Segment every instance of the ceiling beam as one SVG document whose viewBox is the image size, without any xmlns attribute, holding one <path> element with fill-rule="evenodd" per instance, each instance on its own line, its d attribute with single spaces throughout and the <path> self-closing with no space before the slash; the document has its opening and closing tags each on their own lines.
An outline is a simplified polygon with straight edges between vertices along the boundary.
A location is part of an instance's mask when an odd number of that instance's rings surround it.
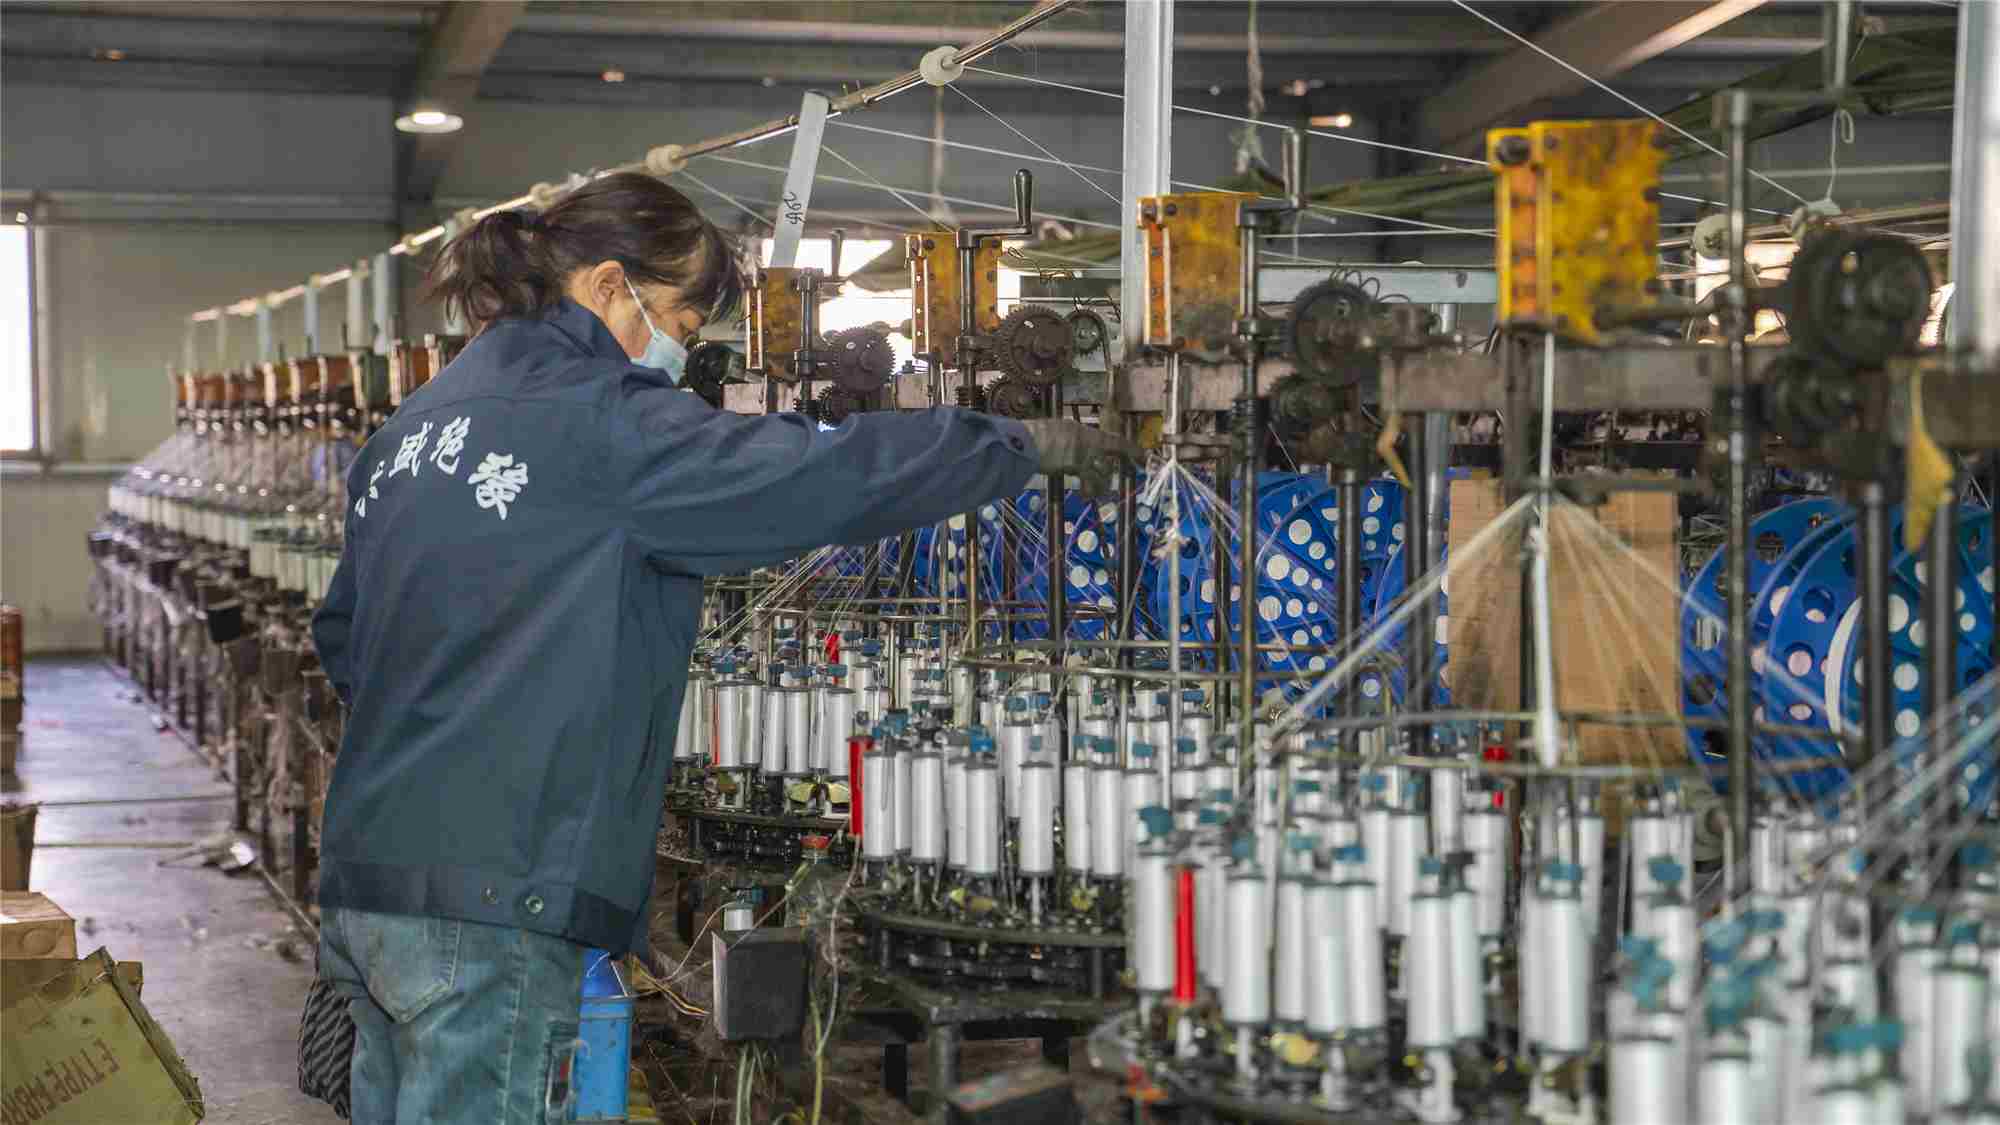
<svg viewBox="0 0 2000 1125">
<path fill-rule="evenodd" d="M 1648 4 L 1601 2 L 1558 21 L 1532 39 L 1536 46 L 1603 81 L 1682 45 L 1765 2 L 1761 0 L 1660 0 Z M 1484 127 L 1506 120 L 1514 112 L 1533 103 L 1586 88 L 1590 84 L 1524 45 L 1474 68 L 1426 102 L 1419 128 L 1430 143 L 1452 147 L 1470 144 Z"/>
<path fill-rule="evenodd" d="M 465 115 L 474 110 L 481 76 L 506 39 L 525 5 L 521 0 L 491 0 L 487 2 L 456 0 L 446 6 L 417 64 L 408 96 L 398 105 L 399 113 L 422 107 L 434 107 Z M 430 198 L 455 147 L 455 134 L 413 136 L 403 143 L 402 197 L 408 201 Z"/>
</svg>

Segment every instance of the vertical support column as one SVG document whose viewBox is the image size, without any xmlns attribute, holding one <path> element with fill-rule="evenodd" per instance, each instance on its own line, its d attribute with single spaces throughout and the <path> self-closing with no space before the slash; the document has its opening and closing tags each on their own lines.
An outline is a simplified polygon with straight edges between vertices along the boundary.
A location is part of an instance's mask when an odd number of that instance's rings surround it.
<svg viewBox="0 0 2000 1125">
<path fill-rule="evenodd" d="M 350 271 L 346 286 L 346 310 L 342 350 L 350 350 L 365 346 L 363 342 L 372 339 L 369 335 L 364 287 L 368 273 L 366 261 L 356 261 Z"/>
<path fill-rule="evenodd" d="M 1120 324 L 1124 355 L 1135 356 L 1143 340 L 1147 294 L 1146 245 L 1137 223 L 1139 197 L 1170 192 L 1170 174 L 1174 0 L 1133 0 L 1123 6 L 1125 75 L 1123 109 L 1123 177 L 1121 197 Z"/>
<path fill-rule="evenodd" d="M 273 332 L 273 306 L 269 297 L 257 301 L 255 315 L 255 323 L 257 335 L 257 359 L 259 363 L 268 362 L 275 358 Z"/>
<path fill-rule="evenodd" d="M 318 275 L 314 275 L 307 280 L 302 298 L 303 326 L 304 341 L 302 355 L 314 355 L 323 350 L 319 326 L 319 301 L 321 285 Z"/>
<path fill-rule="evenodd" d="M 393 343 L 396 326 L 394 313 L 397 306 L 397 277 L 398 263 L 392 254 L 385 252 L 373 256 L 370 271 L 372 286 L 374 324 L 371 349 L 379 356 L 388 356 Z"/>
<path fill-rule="evenodd" d="M 1950 349 L 1989 363 L 2000 363 L 2000 219 L 1994 215 L 2000 204 L 2000 68 L 1991 64 L 2000 49 L 2000 8 L 1990 3 L 1960 3 L 1958 14 L 1950 259 L 1954 290 L 1949 309 Z M 1986 474 L 1989 497 L 2000 493 L 2000 453 L 1989 453 Z M 1991 593 L 1993 619 L 2000 622 L 2000 582 Z M 1989 656 L 2000 663 L 2000 629 L 1994 629 Z M 2000 560 L 2000 550 L 1987 557 Z"/>
<path fill-rule="evenodd" d="M 2000 49 L 2000 8 L 1990 3 L 1959 4 L 1952 192 L 1951 271 L 1955 287 L 1949 314 L 1952 349 L 1971 352 L 1987 362 L 2000 362 L 2000 220 L 1993 211 L 2000 206 L 2000 68 L 1992 64 Z"/>
<path fill-rule="evenodd" d="M 1728 339 L 1728 527 L 1725 586 L 1728 603 L 1727 659 L 1729 815 L 1736 856 L 1747 856 L 1751 802 L 1752 673 L 1750 647 L 1749 517 L 1748 504 L 1749 444 L 1747 397 L 1747 354 L 1749 269 L 1745 255 L 1747 236 L 1749 94 L 1738 89 L 1728 96 L 1730 284 L 1722 322 Z M 1739 862 L 1735 867 L 1737 893 L 1748 892 L 1750 864 Z"/>
<path fill-rule="evenodd" d="M 1174 0 L 1133 0 L 1123 6 L 1124 30 L 1123 169 L 1119 221 L 1122 234 L 1120 265 L 1121 354 L 1129 360 L 1137 358 L 1142 348 L 1147 298 L 1147 250 L 1138 222 L 1138 198 L 1170 192 Z M 1137 564 L 1137 517 L 1134 473 L 1121 478 L 1118 613 L 1125 625 L 1120 640 L 1136 640 Z M 1128 686 L 1116 680 L 1120 746 L 1126 742 Z M 1226 633 L 1217 637 L 1218 670 L 1226 666 Z M 1127 438 L 1137 438 L 1137 419 L 1127 414 L 1124 427 Z M 1132 667 L 1134 651 L 1128 648 L 1121 652 L 1121 664 Z M 1108 387 L 1108 401 L 1117 401 L 1116 386 Z"/>
</svg>

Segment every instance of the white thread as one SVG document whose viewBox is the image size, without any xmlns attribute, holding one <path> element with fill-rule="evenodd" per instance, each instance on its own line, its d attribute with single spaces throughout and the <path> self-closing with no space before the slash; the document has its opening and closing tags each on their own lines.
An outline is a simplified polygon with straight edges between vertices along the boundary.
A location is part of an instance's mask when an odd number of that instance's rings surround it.
<svg viewBox="0 0 2000 1125">
<path fill-rule="evenodd" d="M 1056 155 L 961 89 L 952 86 L 953 91 L 1018 137 L 1046 156 L 1060 163 L 1086 184 L 1117 205 L 1122 205 L 1120 198 L 1086 176 L 1074 165 Z"/>
<path fill-rule="evenodd" d="M 1473 8 L 1467 0 L 1451 0 L 1455 5 L 1566 70 L 1711 153 L 1726 158 L 1726 154 L 1712 145 L 1609 86 L 1499 22 Z M 1788 187 L 1753 169 L 1749 174 L 1802 203 L 1807 201 Z"/>
</svg>

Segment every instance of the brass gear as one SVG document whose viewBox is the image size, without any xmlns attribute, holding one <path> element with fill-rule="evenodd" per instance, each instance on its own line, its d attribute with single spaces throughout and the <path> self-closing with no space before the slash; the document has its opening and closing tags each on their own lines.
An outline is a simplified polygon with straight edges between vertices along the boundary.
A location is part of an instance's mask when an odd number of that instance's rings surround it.
<svg viewBox="0 0 2000 1125">
<path fill-rule="evenodd" d="M 1002 321 L 994 334 L 996 364 L 1002 371 L 1037 387 L 1051 386 L 1072 371 L 1075 348 L 1071 328 L 1061 313 L 1043 306 L 1021 305 L 1012 310 Z"/>
</svg>

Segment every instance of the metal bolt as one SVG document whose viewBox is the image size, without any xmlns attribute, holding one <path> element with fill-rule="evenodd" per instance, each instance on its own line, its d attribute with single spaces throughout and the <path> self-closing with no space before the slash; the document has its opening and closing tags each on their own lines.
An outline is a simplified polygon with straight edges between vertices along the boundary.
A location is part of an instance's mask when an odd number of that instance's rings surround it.
<svg viewBox="0 0 2000 1125">
<path fill-rule="evenodd" d="M 482 892 L 482 901 L 487 905 L 497 905 L 499 901 L 499 897 L 495 888 L 487 887 Z"/>
<path fill-rule="evenodd" d="M 1526 138 L 1518 135 L 1510 135 L 1499 140 L 1495 146 L 1495 156 L 1502 164 L 1517 165 L 1526 161 L 1531 154 L 1530 145 Z"/>
<path fill-rule="evenodd" d="M 545 906 L 544 900 L 540 897 L 535 895 L 528 895 L 523 902 L 523 906 L 530 915 L 538 916 L 542 913 Z"/>
</svg>

